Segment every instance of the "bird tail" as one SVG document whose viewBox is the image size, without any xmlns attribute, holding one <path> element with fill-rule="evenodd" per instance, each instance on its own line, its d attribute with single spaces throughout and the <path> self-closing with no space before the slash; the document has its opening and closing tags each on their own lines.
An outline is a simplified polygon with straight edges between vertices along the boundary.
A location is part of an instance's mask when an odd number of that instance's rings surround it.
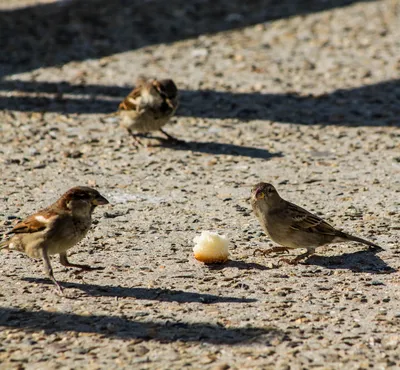
<svg viewBox="0 0 400 370">
<path fill-rule="evenodd" d="M 353 241 L 367 245 L 377 250 L 382 251 L 385 249 L 374 243 L 369 241 L 343 232 L 343 236 L 345 239 Z"/>
</svg>

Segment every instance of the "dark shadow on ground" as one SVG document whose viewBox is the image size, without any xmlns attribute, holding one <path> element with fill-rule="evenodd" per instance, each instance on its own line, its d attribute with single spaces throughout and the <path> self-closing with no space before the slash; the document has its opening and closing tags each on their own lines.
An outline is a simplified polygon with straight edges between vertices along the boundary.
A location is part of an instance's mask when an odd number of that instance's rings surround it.
<svg viewBox="0 0 400 370">
<path fill-rule="evenodd" d="M 148 288 L 135 288 L 116 286 L 107 286 L 92 284 L 84 284 L 69 282 L 60 282 L 63 287 L 67 288 L 74 288 L 83 291 L 91 296 L 98 297 L 113 297 L 124 298 L 131 297 L 137 299 L 184 303 L 201 303 L 205 304 L 220 303 L 249 303 L 257 301 L 256 299 L 232 297 L 216 296 L 216 295 L 165 289 L 157 288 L 152 289 Z M 52 286 L 53 284 L 50 280 L 38 278 L 23 278 L 24 281 L 32 282 L 42 284 L 48 284 Z"/>
<path fill-rule="evenodd" d="M 213 142 L 198 142 L 186 141 L 182 143 L 176 143 L 157 137 L 160 143 L 151 146 L 158 146 L 166 148 L 167 147 L 176 150 L 181 150 L 188 151 L 218 155 L 245 156 L 245 157 L 263 159 L 270 159 L 276 157 L 281 157 L 284 155 L 280 152 L 276 153 L 271 153 L 267 150 L 259 148 L 229 144 Z"/>
<path fill-rule="evenodd" d="M 105 316 L 99 315 L 83 316 L 75 314 L 43 311 L 27 311 L 15 308 L 2 308 L 0 310 L 0 327 L 38 331 L 42 330 L 47 334 L 61 332 L 94 333 L 107 337 L 127 339 L 140 339 L 145 341 L 154 340 L 167 343 L 176 341 L 191 342 L 206 342 L 216 344 L 236 344 L 244 342 L 251 342 L 257 340 L 267 344 L 276 337 L 284 337 L 278 329 L 272 328 L 228 328 L 217 325 L 202 323 L 173 322 L 166 320 L 162 322 L 150 322 L 135 320 L 136 316 L 141 317 L 133 312 L 131 317 Z"/>
<path fill-rule="evenodd" d="M 378 256 L 375 254 L 379 251 L 372 250 L 365 250 L 351 253 L 347 253 L 337 256 L 325 256 L 315 255 L 309 258 L 305 263 L 311 265 L 321 266 L 330 269 L 347 269 L 353 272 L 358 272 L 376 274 L 390 274 L 398 271 L 390 266 Z"/>
<path fill-rule="evenodd" d="M 177 114 L 181 116 L 191 116 L 205 118 L 238 118 L 244 120 L 252 120 L 257 119 L 308 125 L 318 124 L 325 125 L 364 126 L 399 125 L 400 105 L 400 79 L 344 90 L 342 89 L 320 96 L 301 96 L 295 93 L 277 94 L 243 93 L 212 91 L 182 91 L 181 108 Z"/>
<path fill-rule="evenodd" d="M 257 263 L 250 263 L 242 261 L 232 260 L 228 260 L 228 261 L 222 264 L 210 264 L 206 266 L 211 270 L 220 270 L 228 268 L 236 268 L 240 270 L 271 270 L 268 267 Z"/>
<path fill-rule="evenodd" d="M 253 0 L 249 1 L 235 0 L 228 1 L 218 0 L 170 0 L 166 6 L 165 0 L 144 1 L 140 0 L 76 0 L 65 2 L 53 2 L 10 10 L 0 11 L 0 23 L 1 27 L 0 38 L 1 51 L 0 58 L 0 76 L 12 74 L 42 67 L 60 65 L 73 61 L 79 61 L 91 58 L 95 59 L 160 43 L 169 43 L 206 34 L 229 30 L 296 15 L 317 12 L 352 4 L 360 0 Z"/>
<path fill-rule="evenodd" d="M 202 90 L 195 91 L 187 90 L 180 90 L 181 102 L 176 115 L 183 117 L 193 117 L 219 119 L 238 118 L 244 121 L 258 119 L 278 122 L 311 125 L 315 124 L 326 125 L 361 126 L 400 126 L 400 79 L 345 90 L 338 90 L 322 96 L 301 96 L 294 93 L 278 94 L 242 93 Z M 44 92 L 51 95 L 46 97 L 38 96 L 0 97 L 0 109 L 20 111 L 39 111 L 67 113 L 97 114 L 108 114 L 116 111 L 119 103 L 129 92 L 131 88 L 99 85 L 71 85 L 67 83 L 55 83 L 8 81 L 1 81 L 0 86 L 0 91 L 11 91 L 16 90 L 26 93 Z"/>
</svg>

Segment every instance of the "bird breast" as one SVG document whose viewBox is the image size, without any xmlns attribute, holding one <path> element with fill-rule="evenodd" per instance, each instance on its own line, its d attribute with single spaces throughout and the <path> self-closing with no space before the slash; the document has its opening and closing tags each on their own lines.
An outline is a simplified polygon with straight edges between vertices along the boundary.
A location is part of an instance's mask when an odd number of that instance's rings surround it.
<svg viewBox="0 0 400 370">
<path fill-rule="evenodd" d="M 122 120 L 121 124 L 126 127 L 137 132 L 142 133 L 153 131 L 156 131 L 163 127 L 168 121 L 170 119 L 170 115 L 164 115 L 147 107 L 139 111 L 121 111 Z"/>
<path fill-rule="evenodd" d="M 294 231 L 288 227 L 287 223 L 280 219 L 279 215 L 275 214 L 272 215 L 266 214 L 263 221 L 264 229 L 272 240 L 277 243 L 285 247 L 290 248 L 297 248 L 300 246 L 296 243 L 296 239 L 292 235 Z"/>
<path fill-rule="evenodd" d="M 91 217 L 75 217 L 73 218 L 63 219 L 63 223 L 58 225 L 49 232 L 45 241 L 48 252 L 51 255 L 61 253 L 71 248 L 81 240 L 85 237 L 90 228 L 91 224 Z"/>
</svg>

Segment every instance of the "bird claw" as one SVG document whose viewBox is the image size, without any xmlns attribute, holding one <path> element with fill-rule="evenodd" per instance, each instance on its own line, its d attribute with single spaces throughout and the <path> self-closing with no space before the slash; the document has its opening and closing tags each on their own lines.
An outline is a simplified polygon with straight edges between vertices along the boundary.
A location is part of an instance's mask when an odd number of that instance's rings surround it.
<svg viewBox="0 0 400 370">
<path fill-rule="evenodd" d="M 289 251 L 288 248 L 280 247 L 276 247 L 265 250 L 261 249 L 258 248 L 254 250 L 253 255 L 254 257 L 257 251 L 258 252 L 259 252 L 264 256 L 271 253 L 275 252 L 276 253 L 288 253 L 289 255 Z"/>
<path fill-rule="evenodd" d="M 265 256 L 267 253 L 267 252 L 268 251 L 264 250 L 258 248 L 253 251 L 253 256 L 256 256 L 256 253 L 259 252 L 263 255 Z"/>
<path fill-rule="evenodd" d="M 184 143 L 184 141 L 176 138 L 165 131 L 161 128 L 158 130 L 163 133 L 167 138 L 167 141 L 171 142 L 175 144 L 182 143 Z"/>
<path fill-rule="evenodd" d="M 56 289 L 56 293 L 60 296 L 64 296 L 64 294 L 62 286 L 57 282 L 55 282 Z"/>
<path fill-rule="evenodd" d="M 293 259 L 282 258 L 278 261 L 280 262 L 284 262 L 291 265 L 297 265 L 299 262 L 308 258 L 315 253 L 313 252 L 315 251 L 307 251 L 306 253 L 299 255 Z"/>
<path fill-rule="evenodd" d="M 133 130 L 128 129 L 128 131 L 129 135 L 133 138 L 134 144 L 134 145 L 138 150 L 141 147 L 145 147 L 145 146 L 142 142 L 138 137 L 139 136 L 132 131 Z"/>
</svg>

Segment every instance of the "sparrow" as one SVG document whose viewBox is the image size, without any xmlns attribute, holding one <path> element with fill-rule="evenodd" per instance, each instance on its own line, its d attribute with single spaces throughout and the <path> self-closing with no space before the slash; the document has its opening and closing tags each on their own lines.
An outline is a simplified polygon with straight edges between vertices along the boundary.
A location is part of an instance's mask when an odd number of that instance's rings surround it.
<svg viewBox="0 0 400 370">
<path fill-rule="evenodd" d="M 170 79 L 159 80 L 155 79 L 146 80 L 144 77 L 140 77 L 137 82 L 136 86 L 124 100 L 119 105 L 118 113 L 121 118 L 121 126 L 127 129 L 129 133 L 134 139 L 136 144 L 142 145 L 138 138 L 139 134 L 145 134 L 152 131 L 160 131 L 171 141 L 178 142 L 180 141 L 164 131 L 162 128 L 174 114 L 178 106 L 178 90 L 174 82 Z"/>
<path fill-rule="evenodd" d="M 281 198 L 274 186 L 268 183 L 261 182 L 252 187 L 251 194 L 251 203 L 253 210 L 261 225 L 269 237 L 275 242 L 282 246 L 266 250 L 255 250 L 261 251 L 264 255 L 273 252 L 288 252 L 290 249 L 303 248 L 307 249 L 307 252 L 298 256 L 294 260 L 280 259 L 284 262 L 295 264 L 315 253 L 316 248 L 328 244 L 340 242 L 355 241 L 370 246 L 377 250 L 384 250 L 381 247 L 374 243 L 341 231 L 332 226 L 321 218 L 298 206 Z"/>
<path fill-rule="evenodd" d="M 90 270 L 101 269 L 82 264 L 77 264 L 69 262 L 66 252 L 84 238 L 91 226 L 92 220 L 92 213 L 98 205 L 105 205 L 109 203 L 97 190 L 87 187 L 79 186 L 70 189 L 58 199 L 55 203 L 44 209 L 28 217 L 24 220 L 15 225 L 13 229 L 6 234 L 15 234 L 10 238 L 0 243 L 0 249 L 8 249 L 23 252 L 32 258 L 43 260 L 45 272 L 47 275 L 56 286 L 59 293 L 62 294 L 62 287 L 56 280 L 54 276 L 49 257 L 50 255 L 59 254 L 60 258 L 60 262 L 63 266 L 70 267 L 79 268 L 83 270 Z"/>
</svg>

